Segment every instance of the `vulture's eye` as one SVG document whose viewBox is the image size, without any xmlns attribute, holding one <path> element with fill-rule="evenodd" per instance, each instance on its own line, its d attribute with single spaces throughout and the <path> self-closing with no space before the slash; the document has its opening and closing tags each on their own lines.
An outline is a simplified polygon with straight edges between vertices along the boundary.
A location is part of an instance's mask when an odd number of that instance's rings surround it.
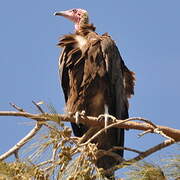
<svg viewBox="0 0 180 180">
<path fill-rule="evenodd" d="M 77 13 L 77 10 L 75 9 L 71 10 L 74 12 L 72 13 Z"/>
</svg>

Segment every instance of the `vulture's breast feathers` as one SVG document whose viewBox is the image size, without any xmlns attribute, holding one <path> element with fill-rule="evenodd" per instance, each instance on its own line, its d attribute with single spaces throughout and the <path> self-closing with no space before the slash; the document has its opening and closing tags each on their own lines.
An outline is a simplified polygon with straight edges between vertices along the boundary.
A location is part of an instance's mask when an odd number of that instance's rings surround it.
<svg viewBox="0 0 180 180">
<path fill-rule="evenodd" d="M 58 44 L 58 46 L 62 47 L 64 49 L 62 53 L 63 57 L 62 59 L 62 56 L 60 62 L 61 64 L 63 59 L 65 67 L 69 67 L 71 65 L 75 66 L 77 65 L 84 60 L 87 59 L 92 48 L 94 49 L 93 51 L 101 48 L 100 45 L 100 43 L 98 45 L 97 42 L 101 42 L 100 41 L 102 36 L 100 36 L 96 33 L 94 31 L 90 31 L 90 32 L 83 33 L 81 32 L 73 34 L 64 35 L 60 40 Z M 93 46 L 97 45 L 96 46 L 96 47 Z"/>
<path fill-rule="evenodd" d="M 76 42 L 75 46 L 77 47 L 75 48 L 78 48 L 82 50 L 83 50 L 84 47 L 87 43 L 87 39 L 84 37 L 80 35 L 76 35 L 75 38 Z"/>
</svg>

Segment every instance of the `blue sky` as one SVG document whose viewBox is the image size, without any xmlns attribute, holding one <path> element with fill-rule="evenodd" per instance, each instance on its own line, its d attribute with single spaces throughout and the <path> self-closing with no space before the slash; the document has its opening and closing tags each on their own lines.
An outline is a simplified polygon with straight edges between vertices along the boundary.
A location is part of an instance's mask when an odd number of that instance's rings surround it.
<svg viewBox="0 0 180 180">
<path fill-rule="evenodd" d="M 15 103 L 22 107 L 29 112 L 37 112 L 30 101 L 42 101 L 53 104 L 59 113 L 63 113 L 64 101 L 62 91 L 59 84 L 58 69 L 57 64 L 60 51 L 56 46 L 59 37 L 74 30 L 72 23 L 65 19 L 53 16 L 53 13 L 58 10 L 64 10 L 77 7 L 86 9 L 89 13 L 91 22 L 97 27 L 97 32 L 101 34 L 107 31 L 116 42 L 123 58 L 128 67 L 136 73 L 136 79 L 135 95 L 130 101 L 130 117 L 135 116 L 147 118 L 157 124 L 178 128 L 180 127 L 179 115 L 180 109 L 179 100 L 180 102 L 180 73 L 179 69 L 180 65 L 180 13 L 179 9 L 180 5 L 180 1 L 156 0 L 146 1 L 142 0 L 134 1 L 129 0 L 123 1 L 85 1 L 81 0 L 51 1 L 36 0 L 26 1 L 21 0 L 13 1 L 7 0 L 1 2 L 0 11 L 0 46 L 1 50 L 0 57 L 0 80 L 1 84 L 0 101 L 0 110 L 14 110 L 10 107 L 9 102 Z M 20 118 L 8 117 L 0 117 L 0 153 L 5 152 L 26 134 L 32 127 L 31 121 Z M 126 132 L 126 146 L 143 150 L 164 140 L 157 135 L 147 135 L 139 140 L 137 137 L 138 131 L 130 130 Z M 176 146 L 172 146 L 153 155 L 152 158 L 168 153 L 177 152 Z"/>
</svg>

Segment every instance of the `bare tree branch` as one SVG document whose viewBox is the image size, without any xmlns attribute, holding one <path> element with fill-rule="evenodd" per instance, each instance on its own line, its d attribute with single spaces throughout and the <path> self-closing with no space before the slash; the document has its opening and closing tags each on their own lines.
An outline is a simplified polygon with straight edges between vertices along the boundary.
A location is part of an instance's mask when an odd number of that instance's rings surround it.
<svg viewBox="0 0 180 180">
<path fill-rule="evenodd" d="M 120 163 L 122 164 L 112 167 L 114 168 L 112 168 L 106 171 L 108 171 L 108 173 L 113 172 L 116 170 L 126 166 L 128 166 L 132 164 L 137 162 L 137 161 L 141 160 L 150 155 L 168 146 L 169 146 L 174 143 L 174 140 L 170 139 L 169 139 L 167 140 L 166 140 L 163 142 L 147 150 L 141 153 L 137 156 L 129 160 L 127 160 Z"/>
<path fill-rule="evenodd" d="M 37 122 L 34 128 L 22 139 L 8 151 L 0 156 L 0 161 L 4 160 L 5 159 L 13 154 L 15 154 L 17 157 L 17 154 L 16 154 L 19 149 L 24 145 L 33 137 L 35 136 L 33 135 L 37 135 L 36 134 L 40 129 L 42 126 L 42 124 L 38 122 Z"/>
<path fill-rule="evenodd" d="M 9 103 L 11 106 L 20 112 L 25 112 L 24 109 L 23 109 L 19 107 L 15 104 L 11 103 Z"/>
<path fill-rule="evenodd" d="M 165 135 L 173 139 L 177 142 L 179 142 L 180 140 L 180 130 L 164 126 L 156 125 L 154 128 L 153 124 L 149 124 L 150 121 L 147 121 L 146 119 L 139 117 L 133 117 L 126 119 L 131 122 L 123 122 L 127 120 L 113 120 L 113 123 L 111 119 L 110 119 L 108 124 L 110 124 L 114 123 L 113 127 L 129 129 L 134 129 L 138 130 L 147 131 L 152 130 L 152 132 L 154 131 L 155 127 L 159 129 L 158 130 L 162 131 Z M 5 111 L 0 111 L 0 116 L 16 116 L 28 118 L 38 121 L 51 121 L 54 119 L 56 119 L 57 124 L 58 123 L 62 121 L 70 122 L 74 122 L 75 124 L 76 119 L 74 116 L 58 114 L 47 114 L 49 113 L 41 114 L 33 114 L 25 112 Z M 92 126 L 104 126 L 104 122 L 102 121 L 98 121 L 98 118 L 94 117 L 86 116 L 82 116 L 79 118 L 79 122 L 83 124 L 86 124 Z M 146 123 L 134 122 L 134 120 L 142 121 L 146 121 Z"/>
<path fill-rule="evenodd" d="M 18 150 L 18 148 L 14 153 L 16 160 L 17 161 L 19 161 L 20 160 Z"/>
<path fill-rule="evenodd" d="M 45 113 L 38 103 L 37 103 L 34 101 L 32 101 L 32 102 L 42 114 Z"/>
<path fill-rule="evenodd" d="M 109 151 L 123 150 L 125 150 L 133 152 L 140 154 L 143 152 L 141 151 L 139 151 L 135 149 L 124 147 L 114 146 L 114 147 L 108 150 Z"/>
</svg>

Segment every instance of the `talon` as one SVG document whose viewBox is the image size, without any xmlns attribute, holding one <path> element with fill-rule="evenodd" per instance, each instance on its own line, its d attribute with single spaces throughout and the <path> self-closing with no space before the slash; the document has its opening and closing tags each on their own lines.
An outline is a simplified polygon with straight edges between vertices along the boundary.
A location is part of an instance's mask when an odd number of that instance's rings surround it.
<svg viewBox="0 0 180 180">
<path fill-rule="evenodd" d="M 100 114 L 97 119 L 98 121 L 102 121 L 100 120 L 104 119 L 104 114 Z"/>
<path fill-rule="evenodd" d="M 67 112 L 67 113 L 70 117 L 74 116 L 74 113 L 70 112 Z"/>
<path fill-rule="evenodd" d="M 75 120 L 76 124 L 79 124 L 79 118 L 80 114 L 81 113 L 77 112 L 75 114 Z"/>
<path fill-rule="evenodd" d="M 106 128 L 108 125 L 108 114 L 104 114 L 105 127 Z M 106 132 L 107 134 L 107 129 L 105 129 L 105 134 Z"/>
<path fill-rule="evenodd" d="M 81 112 L 81 113 L 77 111 L 76 113 L 68 112 L 69 115 L 75 116 L 75 122 L 78 126 L 80 124 L 79 119 L 81 116 L 85 116 L 85 110 L 84 110 L 82 111 Z"/>
<path fill-rule="evenodd" d="M 108 124 L 108 122 L 109 114 L 100 114 L 97 119 L 99 121 L 104 120 L 104 128 L 106 128 Z M 107 132 L 107 130 L 104 131 Z"/>
<path fill-rule="evenodd" d="M 85 116 L 85 110 L 81 110 L 83 111 L 80 113 L 80 115 Z"/>
<path fill-rule="evenodd" d="M 98 121 L 102 121 L 100 120 L 104 119 L 105 126 L 104 127 L 105 129 L 108 125 L 108 123 L 109 117 L 112 121 L 113 122 L 117 119 L 113 116 L 108 114 L 100 114 L 97 119 Z M 107 130 L 104 131 L 107 132 Z"/>
</svg>

